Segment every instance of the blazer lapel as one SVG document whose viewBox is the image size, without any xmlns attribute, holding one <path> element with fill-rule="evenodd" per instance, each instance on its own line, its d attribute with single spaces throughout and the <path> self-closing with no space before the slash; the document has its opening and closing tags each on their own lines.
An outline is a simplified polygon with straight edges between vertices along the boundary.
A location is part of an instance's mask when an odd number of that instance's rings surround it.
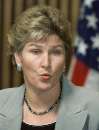
<svg viewBox="0 0 99 130">
<path fill-rule="evenodd" d="M 19 87 L 16 91 L 15 89 L 16 93 L 12 97 L 9 101 L 8 99 L 7 105 L 6 103 L 3 109 L 4 110 L 0 110 L 0 130 L 2 129 L 3 130 L 20 130 L 21 123 L 22 121 L 22 105 L 24 96 L 24 92 L 25 88 L 26 87 L 23 86 Z"/>
<path fill-rule="evenodd" d="M 59 117 L 58 117 L 56 125 L 55 130 L 83 130 L 85 123 L 87 119 L 87 115 L 88 115 L 87 111 L 83 109 L 81 109 L 77 106 L 78 107 L 73 108 L 70 110 L 66 109 L 66 107 L 62 108 L 61 106 L 59 113 Z"/>
<path fill-rule="evenodd" d="M 59 110 L 59 114 L 56 125 L 55 130 L 81 130 L 83 129 L 87 119 L 88 113 L 86 109 L 86 105 L 85 101 L 80 99 L 81 98 L 78 98 L 82 96 L 79 96 L 78 90 L 75 89 L 77 88 L 73 88 L 69 86 L 69 83 L 68 85 L 65 79 L 63 79 L 63 85 L 62 98 Z M 83 91 L 82 89 L 81 91 Z"/>
<path fill-rule="evenodd" d="M 22 115 L 17 115 L 12 118 L 11 119 L 7 117 L 6 118 L 2 118 L 2 120 L 0 120 L 1 121 L 0 124 L 1 122 L 0 129 L 1 130 L 1 129 L 4 130 L 20 130 L 21 123 L 22 119 L 19 117 Z M 1 117 L 0 116 L 0 118 L 1 118 Z"/>
</svg>

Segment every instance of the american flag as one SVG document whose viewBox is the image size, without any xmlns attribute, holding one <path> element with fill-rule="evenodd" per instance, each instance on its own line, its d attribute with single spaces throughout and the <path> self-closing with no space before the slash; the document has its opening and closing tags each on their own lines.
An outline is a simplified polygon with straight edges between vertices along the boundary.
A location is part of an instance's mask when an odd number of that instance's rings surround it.
<svg viewBox="0 0 99 130">
<path fill-rule="evenodd" d="M 92 87 L 99 90 L 99 0 L 85 0 L 81 1 L 80 15 L 78 20 L 77 31 L 77 35 L 75 39 L 74 48 L 74 55 L 71 64 L 71 68 L 69 74 L 69 79 L 74 85 L 88 87 Z"/>
</svg>

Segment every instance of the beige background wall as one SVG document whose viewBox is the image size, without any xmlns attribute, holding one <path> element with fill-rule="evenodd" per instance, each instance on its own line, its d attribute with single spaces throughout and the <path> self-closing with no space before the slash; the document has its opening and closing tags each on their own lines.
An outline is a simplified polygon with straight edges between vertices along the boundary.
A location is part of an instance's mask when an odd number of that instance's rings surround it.
<svg viewBox="0 0 99 130">
<path fill-rule="evenodd" d="M 16 70 L 16 68 L 12 65 L 11 61 L 11 57 L 8 57 L 7 54 L 7 37 L 7 33 L 12 24 L 13 24 L 14 20 L 16 17 L 18 15 L 24 10 L 29 7 L 33 5 L 38 5 L 36 4 L 43 5 L 48 5 L 59 8 L 68 18 L 70 20 L 72 29 L 73 36 L 75 36 L 76 27 L 78 12 L 79 14 L 79 0 L 0 0 L 0 89 L 10 87 L 17 85 L 18 85 L 22 82 L 22 78 L 21 74 L 19 74 Z"/>
</svg>

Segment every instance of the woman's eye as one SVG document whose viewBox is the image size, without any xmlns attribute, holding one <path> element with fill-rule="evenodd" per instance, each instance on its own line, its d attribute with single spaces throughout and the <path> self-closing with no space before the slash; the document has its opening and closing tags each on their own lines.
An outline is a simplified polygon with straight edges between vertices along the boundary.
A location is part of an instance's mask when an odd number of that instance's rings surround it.
<svg viewBox="0 0 99 130">
<path fill-rule="evenodd" d="M 42 51 L 39 49 L 32 49 L 32 53 L 36 54 L 40 54 Z"/>
<path fill-rule="evenodd" d="M 58 55 L 62 54 L 62 51 L 60 50 L 53 50 L 53 54 Z"/>
</svg>

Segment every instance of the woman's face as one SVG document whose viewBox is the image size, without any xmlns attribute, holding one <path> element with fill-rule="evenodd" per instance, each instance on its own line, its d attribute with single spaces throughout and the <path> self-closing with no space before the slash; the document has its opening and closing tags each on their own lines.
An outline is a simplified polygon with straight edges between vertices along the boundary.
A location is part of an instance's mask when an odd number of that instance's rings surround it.
<svg viewBox="0 0 99 130">
<path fill-rule="evenodd" d="M 43 90 L 47 90 L 53 87 L 60 82 L 60 78 L 64 70 L 65 66 L 65 51 L 64 47 L 63 42 L 57 35 L 50 35 L 47 39 L 43 40 L 42 40 L 35 42 L 32 41 L 27 43 L 24 47 L 21 53 L 15 53 L 15 57 L 16 61 L 17 64 L 21 64 L 24 76 L 25 84 L 35 89 Z"/>
</svg>

